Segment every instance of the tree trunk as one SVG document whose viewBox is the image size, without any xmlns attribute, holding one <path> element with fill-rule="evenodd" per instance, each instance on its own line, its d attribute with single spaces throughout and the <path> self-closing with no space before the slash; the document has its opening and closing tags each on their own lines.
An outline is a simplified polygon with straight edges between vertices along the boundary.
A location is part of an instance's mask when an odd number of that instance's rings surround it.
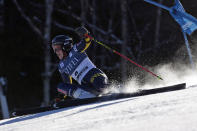
<svg viewBox="0 0 197 131">
<path fill-rule="evenodd" d="M 0 84 L 0 105 L 2 113 L 3 119 L 6 119 L 10 117 L 9 114 L 9 112 L 7 100 L 5 94 L 3 92 L 3 87 L 1 86 L 1 82 Z"/>
<path fill-rule="evenodd" d="M 4 31 L 4 0 L 1 0 L 0 3 L 0 33 L 3 33 Z"/>
<path fill-rule="evenodd" d="M 88 3 L 88 1 L 86 0 L 81 0 L 81 18 L 82 22 L 81 25 L 84 26 L 85 26 L 86 20 L 86 14 Z"/>
<path fill-rule="evenodd" d="M 96 1 L 98 0 L 92 0 L 92 9 L 93 7 L 92 12 L 92 23 L 95 27 L 96 25 L 96 20 L 97 22 L 96 17 Z M 91 57 L 93 62 L 96 62 L 95 54 L 96 50 L 96 47 L 94 43 L 93 42 L 91 46 L 93 47 L 91 47 L 92 51 L 90 53 Z M 96 31 L 93 27 L 92 32 L 93 36 L 96 37 L 98 37 L 96 35 Z"/>
<path fill-rule="evenodd" d="M 45 24 L 44 37 L 45 53 L 44 51 L 45 63 L 45 68 L 43 84 L 44 86 L 44 105 L 48 105 L 50 101 L 50 86 L 51 70 L 51 60 L 50 49 L 50 45 L 48 43 L 50 42 L 51 26 L 52 19 L 53 5 L 54 0 L 45 0 L 46 4 L 46 19 Z"/>
<path fill-rule="evenodd" d="M 155 37 L 154 44 L 157 45 L 159 41 L 159 33 L 160 29 L 161 17 L 162 10 L 163 9 L 159 8 L 157 10 L 156 25 L 155 32 Z M 161 4 L 163 0 L 159 0 L 160 5 Z"/>
<path fill-rule="evenodd" d="M 128 39 L 127 34 L 127 11 L 126 4 L 127 4 L 126 0 L 122 0 L 121 3 L 121 13 L 122 19 L 121 23 L 122 33 L 121 32 L 123 41 L 121 48 L 121 53 L 125 55 L 126 55 L 126 50 L 127 40 L 128 42 L 127 37 Z M 125 60 L 123 59 L 121 59 L 121 77 L 123 82 L 127 80 L 127 64 Z"/>
</svg>

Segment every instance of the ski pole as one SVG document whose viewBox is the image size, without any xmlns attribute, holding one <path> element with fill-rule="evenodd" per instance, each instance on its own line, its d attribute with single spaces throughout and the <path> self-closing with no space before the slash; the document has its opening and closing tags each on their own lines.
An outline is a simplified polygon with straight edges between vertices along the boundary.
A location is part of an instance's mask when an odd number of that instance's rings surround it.
<svg viewBox="0 0 197 131">
<path fill-rule="evenodd" d="M 88 37 L 97 43 L 101 45 L 107 49 L 118 55 L 128 61 L 134 64 L 139 67 L 145 71 L 149 73 L 153 76 L 157 77 L 158 79 L 163 80 L 159 75 L 157 75 L 144 67 L 131 60 L 131 59 L 124 55 L 120 53 L 106 45 L 99 41 L 90 36 L 91 35 L 85 34 L 86 37 Z"/>
</svg>

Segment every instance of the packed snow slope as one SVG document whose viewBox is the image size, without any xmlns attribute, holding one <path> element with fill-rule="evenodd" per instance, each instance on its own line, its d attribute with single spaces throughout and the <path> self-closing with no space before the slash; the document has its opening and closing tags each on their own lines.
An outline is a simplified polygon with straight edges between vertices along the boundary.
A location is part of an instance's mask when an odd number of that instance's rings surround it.
<svg viewBox="0 0 197 131">
<path fill-rule="evenodd" d="M 166 86 L 186 82 L 188 88 L 183 90 L 176 91 L 157 94 L 137 97 L 123 99 L 111 101 L 80 106 L 76 107 L 72 107 L 63 109 L 30 115 L 23 116 L 4 120 L 0 120 L 0 131 L 85 131 L 89 130 L 94 131 L 158 131 L 197 131 L 197 72 L 187 69 L 182 66 L 177 71 L 169 70 L 170 66 L 166 65 L 164 66 L 160 66 L 157 72 L 161 75 L 164 81 L 159 81 L 154 79 L 148 80 L 151 82 L 144 84 L 146 85 L 140 88 L 154 88 Z M 139 87 L 135 80 L 131 80 L 127 85 L 128 90 L 124 90 L 130 92 L 134 89 Z"/>
<path fill-rule="evenodd" d="M 80 106 L 63 109 L 30 115 L 8 119 L 0 121 L 0 131 L 70 131 L 85 131 L 89 130 L 98 131 L 151 131 L 197 131 L 197 86 L 189 87 L 189 88 L 182 90 L 151 95 L 117 100 L 111 101 Z"/>
</svg>

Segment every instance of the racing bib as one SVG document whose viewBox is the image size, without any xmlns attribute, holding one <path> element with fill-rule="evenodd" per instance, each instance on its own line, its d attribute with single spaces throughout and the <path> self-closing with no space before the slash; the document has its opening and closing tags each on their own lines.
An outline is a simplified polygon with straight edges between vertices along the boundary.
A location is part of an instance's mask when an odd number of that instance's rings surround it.
<svg viewBox="0 0 197 131">
<path fill-rule="evenodd" d="M 97 68 L 96 67 L 91 61 L 86 54 L 87 53 L 81 53 L 74 50 L 73 50 L 69 53 L 69 57 L 68 55 L 67 58 L 61 61 L 60 61 L 59 65 L 59 69 L 60 73 L 65 73 L 70 76 L 72 76 L 72 78 L 76 80 L 80 85 L 81 83 L 81 82 L 84 77 L 88 72 L 89 71 L 93 68 Z"/>
</svg>

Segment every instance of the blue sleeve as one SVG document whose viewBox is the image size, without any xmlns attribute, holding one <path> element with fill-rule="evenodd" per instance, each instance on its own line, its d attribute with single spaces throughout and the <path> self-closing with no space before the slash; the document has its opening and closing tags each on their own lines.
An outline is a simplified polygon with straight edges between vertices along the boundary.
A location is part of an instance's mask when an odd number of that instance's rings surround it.
<svg viewBox="0 0 197 131">
<path fill-rule="evenodd" d="M 85 52 L 90 45 L 91 44 L 91 40 L 88 38 L 84 38 L 86 39 L 81 40 L 79 43 L 75 44 L 73 48 L 74 48 L 74 50 L 82 53 Z"/>
<path fill-rule="evenodd" d="M 68 74 L 63 73 L 60 73 L 62 78 L 63 82 L 68 84 L 72 84 L 72 77 L 67 75 Z"/>
</svg>

